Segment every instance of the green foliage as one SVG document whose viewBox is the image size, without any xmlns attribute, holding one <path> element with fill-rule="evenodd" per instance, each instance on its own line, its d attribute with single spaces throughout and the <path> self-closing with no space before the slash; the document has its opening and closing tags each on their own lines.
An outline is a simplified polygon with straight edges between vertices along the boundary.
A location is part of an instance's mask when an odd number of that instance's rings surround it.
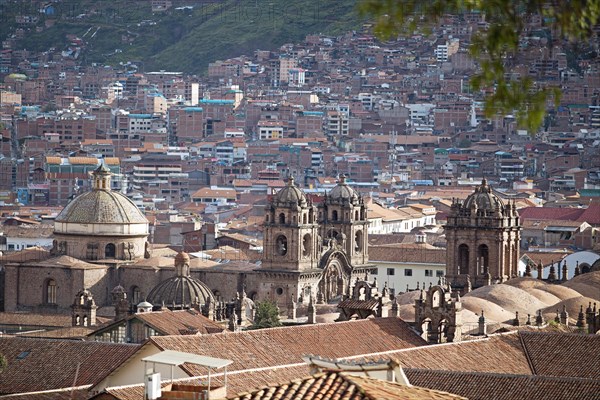
<svg viewBox="0 0 600 400">
<path fill-rule="evenodd" d="M 94 62 L 111 65 L 127 61 L 143 61 L 145 71 L 163 69 L 198 74 L 205 73 L 208 64 L 216 60 L 247 54 L 254 49 L 274 50 L 285 43 L 302 41 L 307 34 L 321 33 L 334 35 L 344 33 L 360 26 L 360 19 L 355 10 L 356 1 L 322 0 L 316 2 L 309 0 L 298 0 L 292 3 L 286 0 L 258 0 L 250 2 L 227 0 L 216 2 L 188 2 L 193 8 L 177 10 L 175 6 L 165 12 L 151 14 L 150 2 L 143 0 L 125 2 L 114 0 L 83 0 L 76 2 L 56 3 L 59 17 L 54 26 L 38 33 L 29 31 L 18 47 L 36 51 L 44 51 L 51 47 L 61 50 L 67 46 L 66 35 L 70 33 L 82 37 L 87 44 L 83 57 L 85 63 Z M 131 38 L 131 44 L 122 39 Z M 99 28 L 98 32 L 91 36 Z"/>
<path fill-rule="evenodd" d="M 462 139 L 457 145 L 458 148 L 467 148 L 471 147 L 472 143 L 471 141 L 467 139 Z"/>
<path fill-rule="evenodd" d="M 424 1 L 406 0 L 362 0 L 359 8 L 364 15 L 375 16 L 375 33 L 380 37 L 385 39 L 397 34 L 414 32 L 416 30 L 427 33 L 441 17 L 447 14 L 459 14 L 465 12 L 483 13 L 488 23 L 487 29 L 482 29 L 474 34 L 470 47 L 471 56 L 480 61 L 481 71 L 472 78 L 471 85 L 475 90 L 494 88 L 493 94 L 487 96 L 484 111 L 487 117 L 499 114 L 515 114 L 519 125 L 534 133 L 543 124 L 547 101 L 553 100 L 556 105 L 560 100 L 560 89 L 556 87 L 537 88 L 530 78 L 512 78 L 506 74 L 505 61 L 518 54 L 520 38 L 526 27 L 526 19 L 532 12 L 542 16 L 545 27 L 555 30 L 560 38 L 574 42 L 588 40 L 593 34 L 593 27 L 599 22 L 600 10 L 600 0 L 580 0 L 548 2 L 544 0 L 434 0 Z"/>
<path fill-rule="evenodd" d="M 254 319 L 254 323 L 253 328 L 258 329 L 275 327 L 282 326 L 279 317 L 279 311 L 277 305 L 271 301 L 265 300 L 257 303 Z"/>
<path fill-rule="evenodd" d="M 3 354 L 0 353 L 0 374 L 8 365 L 6 358 Z"/>
</svg>

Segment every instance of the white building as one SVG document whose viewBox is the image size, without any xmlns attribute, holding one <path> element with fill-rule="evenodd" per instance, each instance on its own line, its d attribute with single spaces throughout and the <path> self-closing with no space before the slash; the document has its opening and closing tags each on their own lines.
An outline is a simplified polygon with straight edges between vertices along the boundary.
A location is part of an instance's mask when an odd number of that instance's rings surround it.
<svg viewBox="0 0 600 400">
<path fill-rule="evenodd" d="M 381 287 L 386 283 L 395 294 L 407 291 L 407 286 L 411 290 L 437 284 L 439 279 L 445 275 L 446 267 L 446 250 L 423 242 L 419 243 L 407 243 L 377 246 L 369 246 L 369 262 L 377 266 L 377 279 Z"/>
</svg>

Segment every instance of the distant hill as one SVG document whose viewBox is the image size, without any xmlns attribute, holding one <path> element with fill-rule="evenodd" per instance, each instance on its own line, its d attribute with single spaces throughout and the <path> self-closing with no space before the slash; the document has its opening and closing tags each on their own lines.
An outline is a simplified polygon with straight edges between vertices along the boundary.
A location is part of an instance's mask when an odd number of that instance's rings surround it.
<svg viewBox="0 0 600 400">
<path fill-rule="evenodd" d="M 40 32 L 35 32 L 35 24 L 19 25 L 27 29 L 23 39 L 19 40 L 18 47 L 36 51 L 44 51 L 52 47 L 63 49 L 68 45 L 67 34 L 73 34 L 83 39 L 86 47 L 82 55 L 84 63 L 95 62 L 109 64 L 133 60 L 142 61 L 145 71 L 161 69 L 183 71 L 189 73 L 204 73 L 209 62 L 244 54 L 251 55 L 256 48 L 271 50 L 285 43 L 302 41 L 307 34 L 316 33 L 335 35 L 360 28 L 361 21 L 356 10 L 357 0 L 344 1 L 334 0 L 296 0 L 292 2 L 285 0 L 232 0 L 212 1 L 195 0 L 185 1 L 172 0 L 173 6 L 165 12 L 151 12 L 151 1 L 76 0 L 53 3 L 53 9 L 42 12 L 38 9 L 7 2 L 0 4 L 6 24 L 0 32 L 5 36 L 8 30 L 16 26 L 15 19 L 17 15 L 35 15 L 38 19 L 37 26 L 42 26 L 49 20 L 54 20 L 54 25 Z"/>
</svg>

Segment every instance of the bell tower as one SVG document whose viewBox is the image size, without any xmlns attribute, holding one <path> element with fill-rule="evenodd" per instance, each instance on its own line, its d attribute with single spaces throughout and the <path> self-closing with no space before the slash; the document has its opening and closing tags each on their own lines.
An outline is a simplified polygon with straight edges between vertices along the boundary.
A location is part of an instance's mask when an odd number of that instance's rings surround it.
<svg viewBox="0 0 600 400">
<path fill-rule="evenodd" d="M 367 237 L 368 223 L 366 213 L 366 207 L 362 198 L 347 184 L 345 175 L 341 175 L 337 186 L 332 189 L 326 196 L 320 214 L 320 219 L 322 232 L 322 236 L 327 240 L 334 240 L 341 246 L 352 265 L 360 265 L 368 263 L 368 246 Z"/>
<path fill-rule="evenodd" d="M 316 208 L 306 196 L 294 183 L 294 178 L 289 178 L 286 187 L 275 194 L 265 213 L 264 252 L 262 263 L 263 268 L 274 270 L 297 271 L 303 271 L 317 268 L 319 257 L 319 244 Z"/>
<path fill-rule="evenodd" d="M 464 293 L 474 288 L 497 282 L 502 282 L 518 276 L 518 267 L 521 225 L 514 201 L 506 204 L 495 194 L 484 178 L 481 185 L 462 202 L 455 199 L 452 204 L 445 229 L 447 242 L 447 279 L 453 287 Z"/>
<path fill-rule="evenodd" d="M 293 178 L 289 178 L 286 186 L 274 195 L 265 210 L 263 249 L 263 256 L 261 264 L 258 292 L 260 300 L 267 299 L 273 301 L 283 310 L 287 309 L 293 303 L 302 299 L 303 289 L 306 285 L 316 287 L 320 275 L 318 271 L 321 251 L 321 241 L 318 234 L 317 209 L 301 190 L 295 184 Z"/>
</svg>

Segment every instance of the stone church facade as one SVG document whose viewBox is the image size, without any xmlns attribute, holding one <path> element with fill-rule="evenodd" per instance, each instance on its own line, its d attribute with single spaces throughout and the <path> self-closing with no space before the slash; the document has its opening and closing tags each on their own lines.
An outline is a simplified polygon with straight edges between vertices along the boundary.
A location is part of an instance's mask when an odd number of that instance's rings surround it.
<svg viewBox="0 0 600 400">
<path fill-rule="evenodd" d="M 152 256 L 148 240 L 148 221 L 135 205 L 125 196 L 110 189 L 110 172 L 102 164 L 92 175 L 93 183 L 92 190 L 76 197 L 64 208 L 55 221 L 55 240 L 49 258 L 5 264 L 4 311 L 69 312 L 77 294 L 84 290 L 92 296 L 98 308 L 112 305 L 113 299 L 111 294 L 116 287 L 124 288 L 128 300 L 132 308 L 145 299 L 161 284 L 178 276 L 175 270 L 173 260 Z M 338 184 L 317 205 L 290 179 L 287 185 L 271 198 L 265 211 L 264 250 L 261 265 L 231 266 L 223 263 L 213 267 L 196 268 L 193 258 L 186 275 L 195 280 L 200 281 L 215 294 L 216 301 L 228 301 L 243 293 L 254 300 L 268 299 L 277 303 L 282 311 L 295 304 L 308 304 L 311 298 L 318 303 L 336 302 L 346 294 L 358 277 L 363 278 L 367 272 L 374 272 L 374 267 L 368 264 L 368 244 L 366 207 L 362 198 L 351 189 L 342 176 Z M 156 302 L 169 304 L 162 299 L 152 297 Z"/>
<path fill-rule="evenodd" d="M 316 206 L 294 183 L 293 178 L 289 179 L 288 184 L 274 196 L 266 210 L 263 248 L 264 252 L 261 268 L 257 270 L 257 291 L 259 299 L 268 299 L 275 302 L 281 307 L 289 307 L 291 301 L 308 304 L 312 295 L 318 304 L 340 300 L 357 277 L 364 277 L 366 272 L 373 272 L 373 266 L 368 264 L 368 244 L 366 207 L 361 197 L 348 186 L 343 175 L 338 185 L 329 192 L 321 203 Z"/>
</svg>

